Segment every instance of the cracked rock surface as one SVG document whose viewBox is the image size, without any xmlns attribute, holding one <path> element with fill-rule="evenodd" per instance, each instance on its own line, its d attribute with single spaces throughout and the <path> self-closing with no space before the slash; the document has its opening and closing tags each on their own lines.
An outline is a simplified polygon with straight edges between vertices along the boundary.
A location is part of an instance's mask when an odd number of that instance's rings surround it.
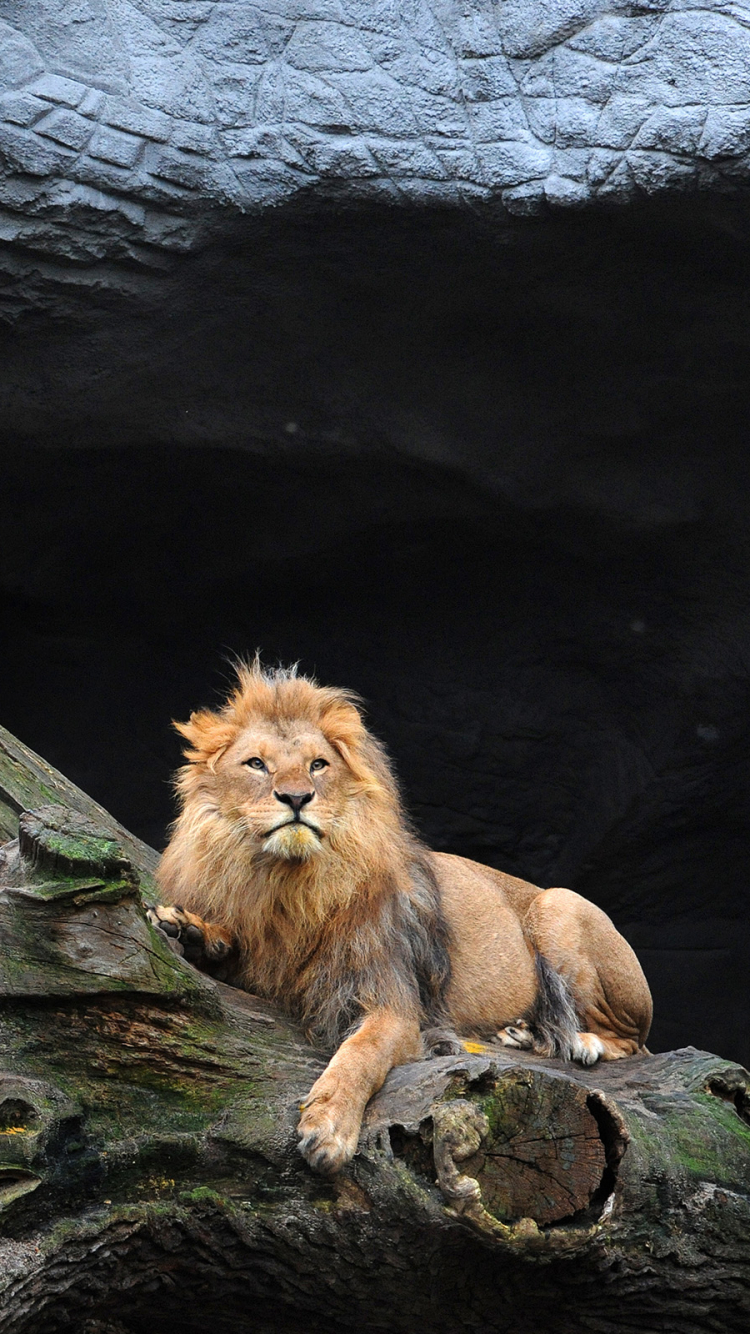
<svg viewBox="0 0 750 1334">
<path fill-rule="evenodd" d="M 741 3 L 648 0 L 642 4 L 596 0 L 471 0 L 377 0 L 280 0 L 271 6 L 204 0 L 88 0 L 63 8 L 47 0 L 2 0 L 0 10 L 0 153 L 2 160 L 0 238 L 77 260 L 114 256 L 149 266 L 165 253 L 192 248 L 216 221 L 216 208 L 255 213 L 302 196 L 405 205 L 498 203 L 512 214 L 581 207 L 597 201 L 627 201 L 675 190 L 734 190 L 746 177 L 750 142 L 750 7 Z"/>
</svg>

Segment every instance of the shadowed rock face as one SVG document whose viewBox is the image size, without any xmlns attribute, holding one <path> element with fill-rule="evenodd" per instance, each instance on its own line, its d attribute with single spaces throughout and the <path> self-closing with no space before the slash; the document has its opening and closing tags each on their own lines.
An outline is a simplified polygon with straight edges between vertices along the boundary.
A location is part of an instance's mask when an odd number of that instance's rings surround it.
<svg viewBox="0 0 750 1334">
<path fill-rule="evenodd" d="M 217 697 L 227 677 L 221 654 L 262 650 L 364 694 L 374 729 L 391 745 L 417 825 L 431 844 L 499 865 L 544 885 L 567 883 L 601 903 L 639 951 L 656 996 L 655 1049 L 692 1042 L 747 1061 L 748 660 L 748 218 L 741 192 L 749 117 L 742 24 L 711 9 L 552 7 L 526 33 L 521 5 L 472 5 L 472 23 L 451 6 L 412 6 L 397 23 L 387 5 L 264 11 L 247 6 L 146 7 L 95 7 L 77 28 L 45 6 L 0 4 L 2 95 L 0 414 L 3 515 L 0 572 L 2 721 L 144 837 L 161 845 L 171 808 L 167 778 L 179 758 L 167 721 Z M 609 193 L 629 208 L 558 211 Z"/>
</svg>

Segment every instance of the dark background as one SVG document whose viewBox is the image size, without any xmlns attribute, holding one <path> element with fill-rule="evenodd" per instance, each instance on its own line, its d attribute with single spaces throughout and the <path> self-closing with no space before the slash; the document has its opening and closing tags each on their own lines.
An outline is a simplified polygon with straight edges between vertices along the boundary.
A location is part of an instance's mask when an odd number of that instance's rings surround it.
<svg viewBox="0 0 750 1334">
<path fill-rule="evenodd" d="M 750 320 L 747 220 L 738 205 L 676 204 L 571 220 L 502 223 L 488 215 L 363 213 L 334 217 L 277 214 L 271 223 L 250 223 L 164 273 L 29 267 L 4 283 L 0 379 L 2 413 L 0 565 L 0 719 L 154 846 L 162 846 L 173 809 L 168 779 L 180 756 L 168 720 L 219 700 L 231 677 L 228 655 L 261 652 L 364 695 L 372 728 L 392 749 L 416 826 L 431 845 L 482 860 L 544 885 L 567 884 L 600 903 L 639 952 L 655 996 L 654 1050 L 692 1043 L 750 1063 L 750 943 L 748 897 L 750 575 Z M 16 317 L 18 283 L 34 296 L 30 313 Z"/>
</svg>

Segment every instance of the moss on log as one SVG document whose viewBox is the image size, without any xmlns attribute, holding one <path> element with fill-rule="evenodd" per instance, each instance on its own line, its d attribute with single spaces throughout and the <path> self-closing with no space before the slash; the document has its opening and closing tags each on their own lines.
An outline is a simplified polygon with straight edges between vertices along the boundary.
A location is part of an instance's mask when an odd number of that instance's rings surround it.
<svg viewBox="0 0 750 1334">
<path fill-rule="evenodd" d="M 108 812 L 41 757 L 31 750 L 0 725 L 0 843 L 17 838 L 19 819 L 22 812 L 53 804 L 60 804 L 93 820 L 99 831 L 115 839 L 139 874 L 142 895 L 150 901 L 154 900 L 156 892 L 153 877 L 159 858 L 159 854 L 122 826 Z"/>
<path fill-rule="evenodd" d="M 715 1055 L 689 1049 L 587 1069 L 484 1045 L 395 1070 L 369 1107 L 352 1168 L 333 1181 L 314 1176 L 295 1149 L 299 1103 L 324 1063 L 291 1022 L 267 1003 L 198 974 L 146 920 L 133 853 L 82 794 L 72 812 L 55 786 L 44 795 L 57 800 L 21 817 L 18 838 L 0 850 L 0 1320 L 4 1334 L 158 1334 L 174 1329 L 234 1334 L 357 1330 L 533 1332 L 746 1330 L 750 1321 L 750 1076 Z"/>
</svg>

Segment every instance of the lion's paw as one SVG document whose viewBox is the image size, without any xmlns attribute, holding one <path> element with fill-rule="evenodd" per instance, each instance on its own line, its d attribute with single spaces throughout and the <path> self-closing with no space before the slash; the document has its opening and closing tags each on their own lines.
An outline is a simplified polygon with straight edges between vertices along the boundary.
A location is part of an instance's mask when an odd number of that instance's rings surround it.
<svg viewBox="0 0 750 1334">
<path fill-rule="evenodd" d="M 464 1044 L 455 1032 L 451 1029 L 434 1027 L 423 1030 L 423 1040 L 428 1058 L 433 1057 L 462 1055 L 465 1050 Z"/>
<path fill-rule="evenodd" d="M 177 922 L 173 921 L 171 915 L 175 910 L 158 905 L 159 906 L 146 908 L 146 915 L 150 923 L 157 928 L 166 936 L 168 944 L 173 952 L 182 958 L 185 953 L 184 948 L 179 938 L 180 934 L 180 928 Z"/>
<path fill-rule="evenodd" d="M 228 959 L 233 947 L 232 939 L 224 928 L 206 922 L 195 914 L 187 911 L 177 905 L 158 905 L 147 910 L 148 919 L 168 937 L 173 947 L 178 946 L 188 961 L 197 965 L 220 965 Z"/>
<path fill-rule="evenodd" d="M 603 1042 L 595 1034 L 587 1032 L 577 1032 L 572 1048 L 572 1059 L 585 1066 L 593 1065 L 599 1060 L 605 1050 Z"/>
<path fill-rule="evenodd" d="M 534 1035 L 528 1023 L 522 1019 L 518 1019 L 497 1032 L 496 1036 L 503 1046 L 524 1050 L 532 1050 L 534 1046 Z"/>
<path fill-rule="evenodd" d="M 301 1136 L 298 1146 L 300 1152 L 313 1170 L 325 1176 L 333 1176 L 342 1170 L 352 1158 L 356 1150 L 359 1134 L 343 1133 L 334 1120 L 324 1116 L 301 1121 L 298 1130 Z"/>
<path fill-rule="evenodd" d="M 333 1176 L 344 1168 L 356 1152 L 362 1118 L 352 1110 L 351 1101 L 342 1096 L 337 1082 L 331 1093 L 323 1082 L 325 1074 L 315 1084 L 302 1108 L 302 1114 L 298 1125 L 299 1151 L 311 1167 L 322 1175 Z"/>
</svg>

